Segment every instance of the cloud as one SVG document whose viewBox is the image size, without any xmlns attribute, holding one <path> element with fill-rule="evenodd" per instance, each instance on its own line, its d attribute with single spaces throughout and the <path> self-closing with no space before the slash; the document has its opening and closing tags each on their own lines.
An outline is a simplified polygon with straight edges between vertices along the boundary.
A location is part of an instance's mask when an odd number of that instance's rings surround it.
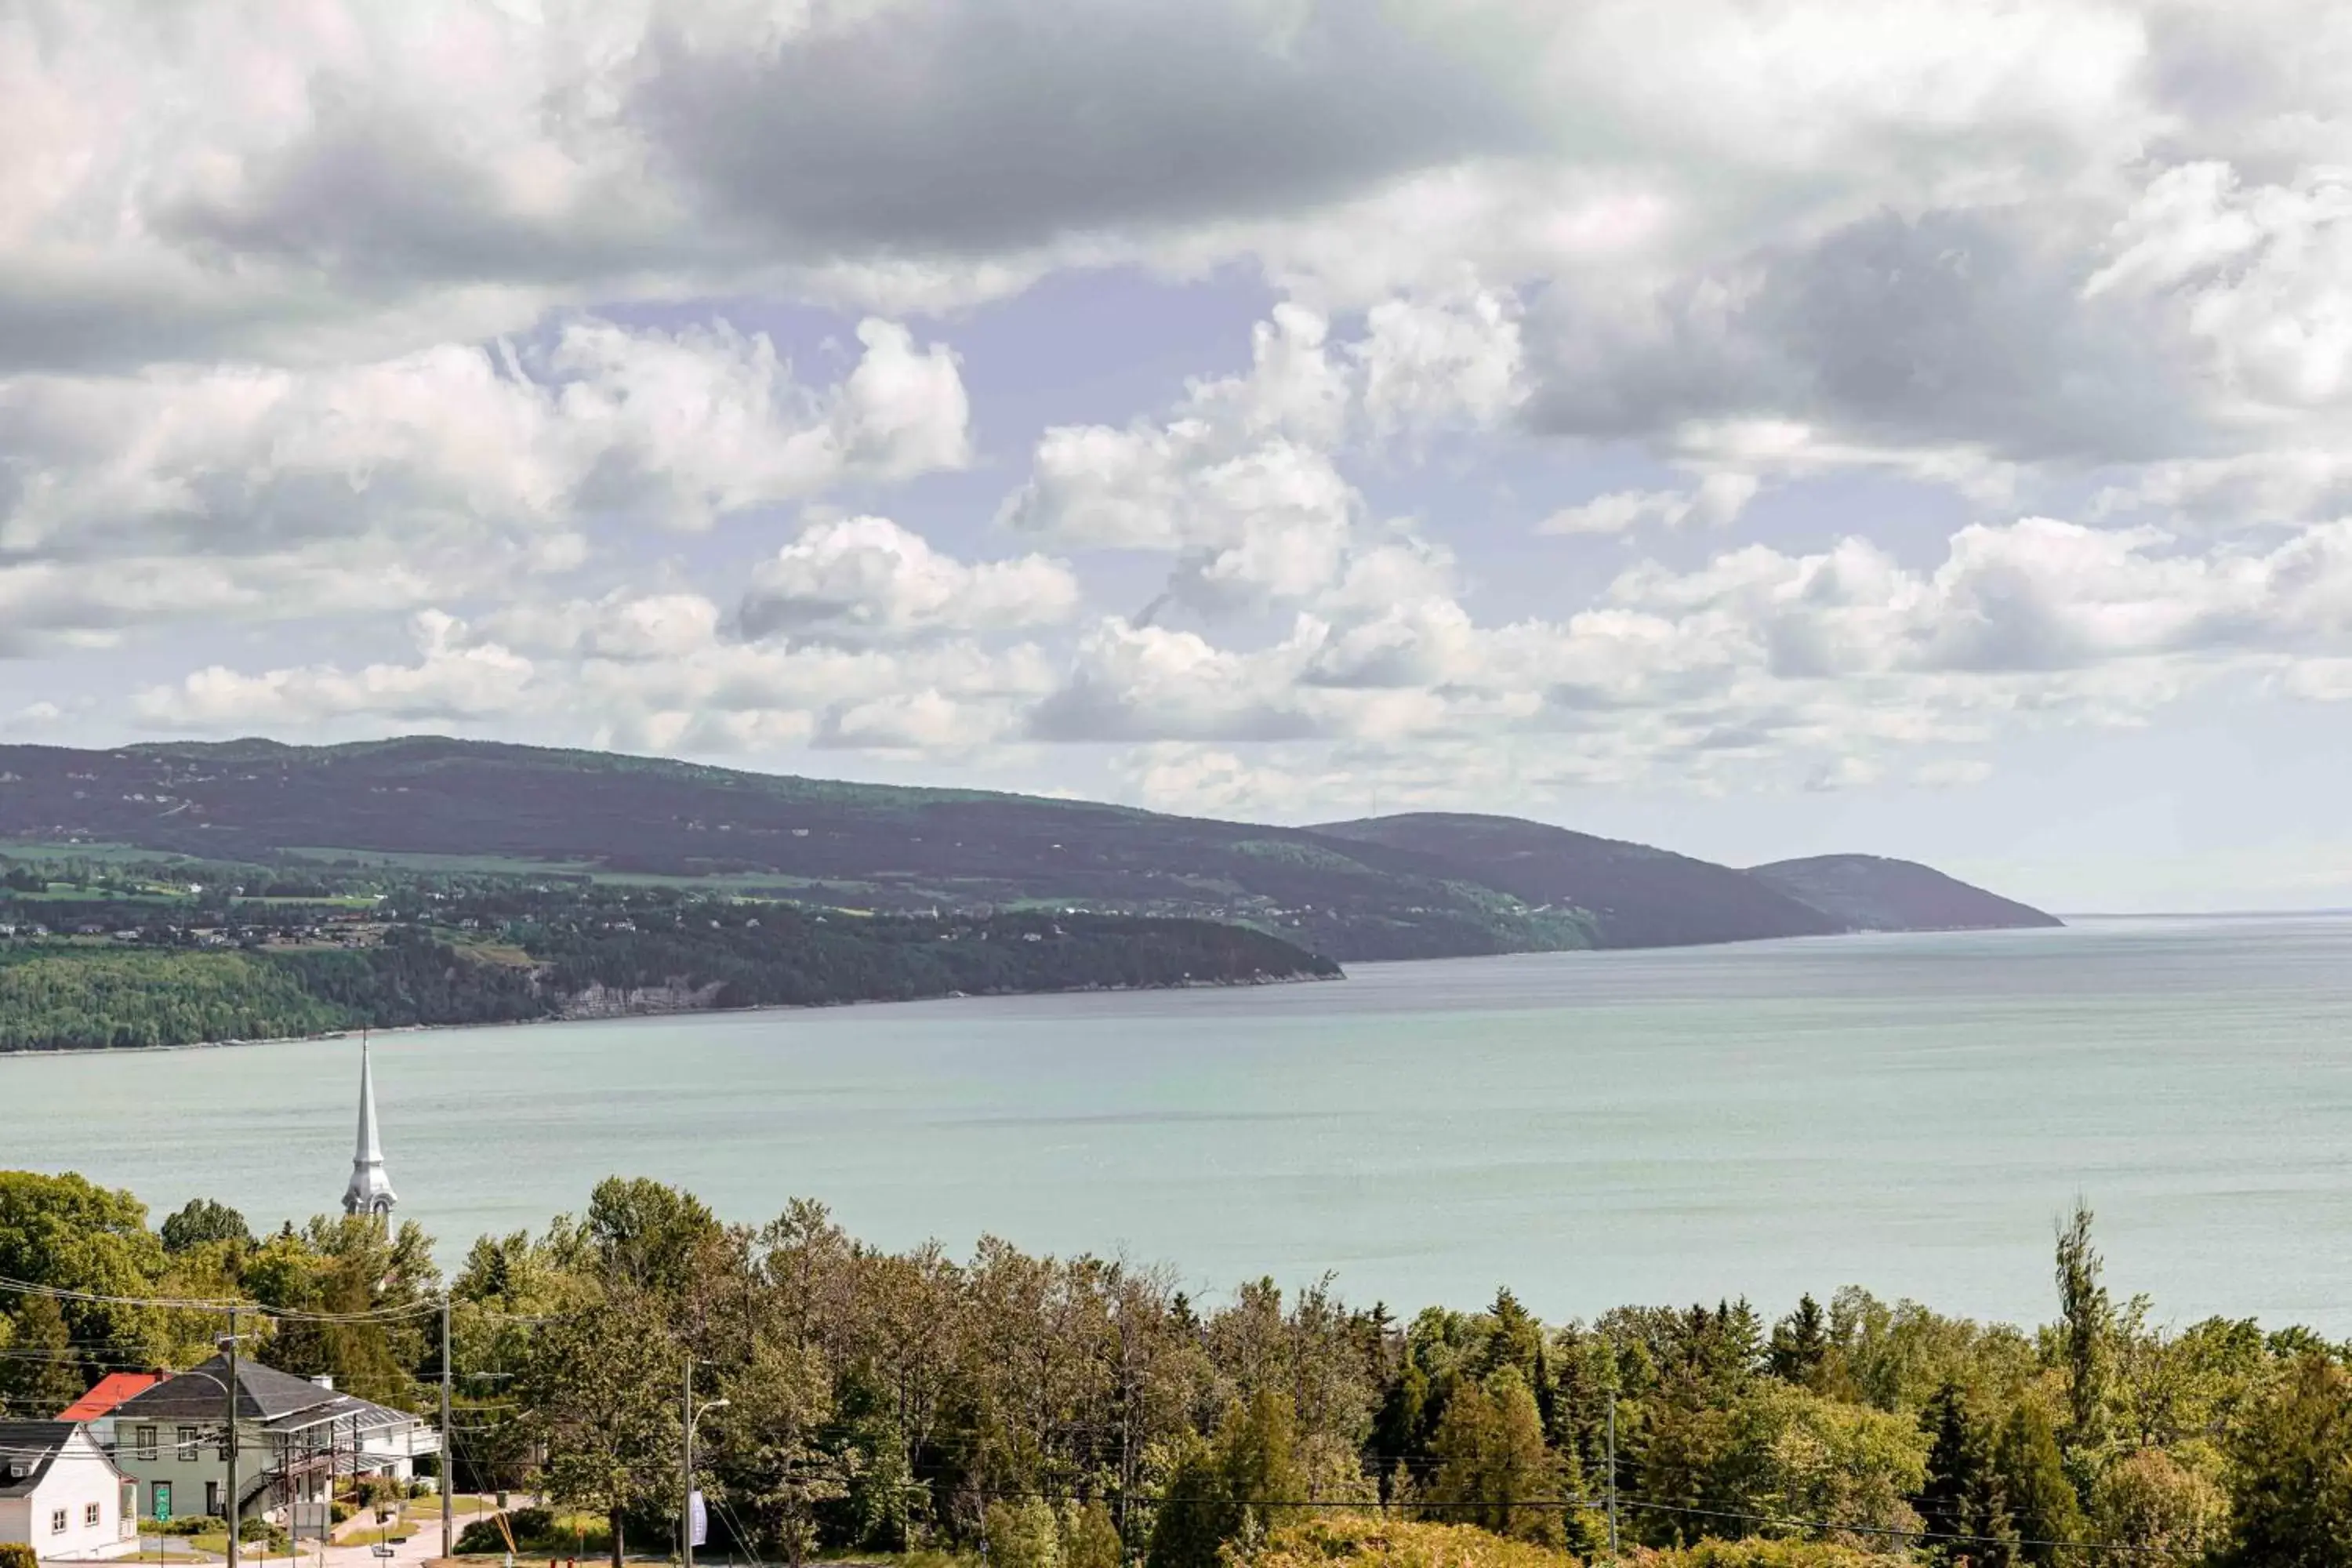
<svg viewBox="0 0 2352 1568">
<path fill-rule="evenodd" d="M 1121 755 L 1116 766 L 1126 796 L 1155 809 L 1215 817 L 1245 819 L 1286 816 L 1301 809 L 1328 808 L 1334 796 L 1311 790 L 1297 773 L 1278 767 L 1255 766 L 1229 750 L 1175 742 L 1158 742 L 1132 748 Z"/>
<path fill-rule="evenodd" d="M 796 247 L 853 251 L 878 246 L 953 253 L 996 253 L 1047 244 L 1069 233 L 1159 227 L 1209 216 L 1296 209 L 1434 161 L 1529 142 L 1528 100 L 1494 88 L 1500 60 L 1446 25 L 1442 11 L 1129 0 L 1072 11 L 1038 0 L 983 5 L 881 5 L 789 22 L 752 10 L 656 18 L 649 69 L 635 80 L 630 110 L 649 133 L 655 159 L 707 206 Z"/>
<path fill-rule="evenodd" d="M 919 536 L 884 518 L 863 516 L 818 522 L 755 569 L 736 616 L 745 636 L 755 638 L 796 637 L 824 641 L 896 641 L 917 636 L 1007 630 L 1049 626 L 1071 619 L 1079 604 L 1079 584 L 1066 565 L 1035 554 L 1006 562 L 967 564 L 942 555 Z"/>
<path fill-rule="evenodd" d="M 2344 691 L 2352 437 L 2352 203 L 2341 105 L 2352 89 L 2352 22 L 2308 6 L 1685 0 L 1665 6 L 1504 0 L 862 0 L 814 7 L 655 0 L 599 6 L 96 7 L 32 0 L 0 17 L 0 657 L 63 656 L 185 626 L 309 622 L 192 658 L 127 709 L 156 725 L 376 732 L 417 723 L 746 755 L 835 746 L 961 763 L 1105 742 L 1134 748 L 1131 789 L 1277 811 L 1322 793 L 1431 802 L 1637 782 L 1697 790 L 1961 784 L 2017 729 L 2137 723 L 2213 685 L 2294 702 Z M 1118 270 L 1105 298 L 1176 279 L 1272 294 L 1238 372 L 1202 375 L 1144 413 L 1083 377 L 1040 403 L 1020 378 L 1052 365 L 1074 272 Z M 855 367 L 805 381 L 754 325 L 792 303 L 838 310 Z M 934 543 L 880 490 L 932 474 L 920 515 L 981 515 L 1003 456 L 1000 549 Z M 1004 400 L 975 412 L 956 353 L 888 316 L 950 314 Z M 1658 468 L 1633 485 L 1582 466 L 1600 447 Z M 1069 288 L 962 325 L 1045 279 Z M 1539 532 L 1612 536 L 1606 550 L 1526 539 Z M 386 631 L 414 622 L 412 656 L 376 651 Z"/>
<path fill-rule="evenodd" d="M 1588 283 L 1582 267 L 1685 279 L 1759 245 L 1796 242 L 1875 212 L 1990 209 L 2057 192 L 2107 202 L 2116 173 L 2191 146 L 2220 161 L 2341 158 L 2327 132 L 2347 82 L 2307 7 L 2130 7 L 2093 0 L 2000 10 L 1959 0 L 1893 0 L 1866 15 L 1801 0 L 1561 6 L 1531 0 L 1416 0 L 1374 7 L 1287 0 L 1104 0 L 1077 16 L 1045 0 L 889 0 L 813 8 L 682 0 L 535 9 L 448 0 L 395 9 L 320 0 L 292 16 L 29 3 L 0 22 L 0 353 L 49 367 L 167 359 L 370 357 L 524 329 L 555 306 L 783 292 L 866 307 L 998 297 L 1056 268 L 1137 262 L 1192 273 L 1242 260 L 1328 309 L 1365 305 L 1459 276 Z"/>
<path fill-rule="evenodd" d="M 165 727 L 198 730 L 320 725 L 357 717 L 399 724 L 463 721 L 510 712 L 535 673 L 531 662 L 495 645 L 453 647 L 450 639 L 457 624 L 446 615 L 429 612 L 416 617 L 415 631 L 421 657 L 415 665 L 373 664 L 349 673 L 333 665 L 273 670 L 249 677 L 215 665 L 191 674 L 176 686 L 153 688 L 139 695 L 134 708 L 144 721 Z"/>
<path fill-rule="evenodd" d="M 664 333 L 583 318 L 531 350 L 444 346 L 388 361 L 310 371 L 230 365 L 160 367 L 131 377 L 21 373 L 0 382 L 0 601 L 25 599 L 33 626 L 101 632 L 153 616 L 315 614 L 347 605 L 405 606 L 468 591 L 508 572 L 566 570 L 583 557 L 583 530 L 609 525 L 696 531 L 731 513 L 808 497 L 840 485 L 887 482 L 968 460 L 968 405 L 951 354 L 887 322 L 865 322 L 861 361 L 839 385 L 814 390 L 796 381 L 768 339 L 719 323 Z"/>
<path fill-rule="evenodd" d="M 1897 753 L 1981 744 L 2018 727 L 2137 724 L 2189 692 L 2233 678 L 2314 697 L 2334 694 L 2352 635 L 2352 533 L 2327 524 L 2267 548 L 2182 545 L 2155 530 L 2112 531 L 2030 517 L 2008 525 L 1963 528 L 1933 568 L 1909 568 L 1860 538 L 1807 555 L 1748 545 L 1683 571 L 1648 561 L 1623 571 L 1591 606 L 1560 619 L 1481 625 L 1444 588 L 1443 563 L 1423 563 L 1412 595 L 1301 616 L 1281 639 L 1255 647 L 1227 647 L 1199 634 L 1110 621 L 1085 638 L 1059 689 L 1035 708 L 1031 733 L 1042 740 L 1223 747 L 1349 745 L 1396 758 L 1426 746 L 1505 746 L 1519 767 L 1590 784 L 1668 778 L 1684 784 L 1843 788 L 1899 777 L 1938 787 L 1974 780 L 1980 759 L 1943 757 L 1896 766 Z"/>
<path fill-rule="evenodd" d="M 999 509 L 1001 525 L 1070 546 L 1158 552 L 1176 558 L 1162 600 L 1213 616 L 1312 601 L 1339 583 L 1356 556 L 1381 541 L 1360 490 L 1342 470 L 1343 457 L 1396 437 L 1493 428 L 1515 411 L 1522 394 L 1516 301 L 1497 291 L 1474 289 L 1384 301 L 1367 314 L 1361 336 L 1334 343 L 1325 317 L 1291 303 L 1280 305 L 1253 330 L 1251 367 L 1245 374 L 1193 381 L 1168 416 L 1118 426 L 1052 426 L 1036 442 L 1029 480 Z"/>
<path fill-rule="evenodd" d="M 1105 621 L 1082 638 L 1068 673 L 1057 689 L 1035 707 L 1029 732 L 1042 741 L 1085 742 L 1174 738 L 1265 741 L 1292 739 L 1318 732 L 1319 725 L 1287 689 L 1276 657 L 1219 648 L 1196 633 L 1132 624 L 1115 618 Z"/>
<path fill-rule="evenodd" d="M 217 664 L 138 693 L 132 707 L 143 723 L 212 734 L 300 728 L 348 735 L 392 735 L 428 722 L 458 731 L 504 737 L 535 735 L 643 751 L 758 753 L 806 745 L 903 753 L 952 753 L 1016 734 L 1028 710 L 1053 689 L 1054 668 L 1034 644 L 992 647 L 971 638 L 932 637 L 901 647 L 751 644 L 724 635 L 719 607 L 697 594 L 618 592 L 597 598 L 514 604 L 473 622 L 434 609 L 411 618 L 414 660 L 349 668 L 329 661 L 246 673 Z M 594 733 L 583 736 L 575 727 L 583 714 L 595 720 Z"/>
<path fill-rule="evenodd" d="M 1252 370 L 1246 375 L 1194 382 L 1173 416 L 1161 423 L 1051 427 L 1038 439 L 1029 480 L 999 509 L 1000 524 L 1066 545 L 1163 552 L 1181 558 L 1167 595 L 1209 612 L 1305 597 L 1336 577 L 1361 510 L 1360 497 L 1339 471 L 1329 450 L 1345 434 L 1355 399 L 1349 380 L 1327 350 L 1325 321 L 1312 312 L 1285 305 L 1254 332 Z"/>
<path fill-rule="evenodd" d="M 1461 426 L 1482 429 L 1501 424 L 1526 397 L 1517 298 L 1498 289 L 1472 288 L 1449 296 L 1402 296 L 1381 300 L 1367 312 L 1365 335 L 1349 352 L 1361 368 L 1363 414 L 1377 435 Z"/>
<path fill-rule="evenodd" d="M 1690 492 L 1662 490 L 1619 490 L 1556 511 L 1538 525 L 1538 532 L 1555 534 L 1607 534 L 1625 532 L 1643 526 L 1717 528 L 1734 521 L 1760 487 L 1755 476 L 1728 472 L 1709 475 Z"/>
</svg>

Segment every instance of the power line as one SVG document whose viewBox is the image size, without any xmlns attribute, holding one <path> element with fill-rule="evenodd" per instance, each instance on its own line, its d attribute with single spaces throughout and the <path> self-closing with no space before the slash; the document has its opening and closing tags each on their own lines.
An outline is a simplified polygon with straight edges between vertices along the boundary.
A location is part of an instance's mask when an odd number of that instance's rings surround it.
<svg viewBox="0 0 2352 1568">
<path fill-rule="evenodd" d="M 437 1299 L 345 1313 L 323 1313 L 267 1305 L 247 1300 L 178 1298 L 142 1298 L 78 1290 L 0 1276 L 0 1292 L 89 1304 L 136 1307 L 172 1310 L 252 1313 L 284 1321 L 334 1324 L 394 1322 L 439 1310 Z"/>
</svg>

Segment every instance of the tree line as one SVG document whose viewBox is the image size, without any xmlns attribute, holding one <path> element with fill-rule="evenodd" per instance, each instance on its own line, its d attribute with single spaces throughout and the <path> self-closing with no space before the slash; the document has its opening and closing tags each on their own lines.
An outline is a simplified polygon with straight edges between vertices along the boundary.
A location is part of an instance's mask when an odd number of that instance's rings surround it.
<svg viewBox="0 0 2352 1568">
<path fill-rule="evenodd" d="M 674 1539 L 687 1372 L 704 1403 L 697 1460 L 719 1547 L 778 1556 L 986 1546 L 993 1568 L 1195 1568 L 1351 1553 L 1465 1563 L 1462 1546 L 1400 1548 L 1395 1531 L 1423 1528 L 1562 1560 L 1601 1555 L 1612 1491 L 1623 1548 L 1685 1565 L 1910 1561 L 2000 1567 L 2108 1562 L 2114 1550 L 2218 1568 L 2342 1563 L 2352 1524 L 2352 1346 L 2227 1318 L 2166 1327 L 2145 1298 L 2115 1299 L 2084 1211 L 2060 1230 L 2053 1253 L 2054 1318 L 2035 1329 L 1978 1322 L 1848 1288 L 1769 1319 L 1745 1301 L 1621 1308 L 1588 1320 L 1545 1321 L 1506 1289 L 1480 1311 L 1351 1305 L 1328 1279 L 1286 1290 L 1260 1279 L 1213 1304 L 1190 1297 L 1171 1270 L 1096 1257 L 1041 1258 L 990 1237 L 961 1259 L 933 1245 L 897 1252 L 859 1243 L 809 1201 L 759 1226 L 725 1224 L 688 1193 L 616 1177 L 543 1231 L 478 1238 L 449 1280 L 459 1406 L 453 1452 L 461 1484 L 532 1489 L 597 1524 L 578 1536 L 613 1555 Z M 392 1311 L 389 1322 L 266 1322 L 263 1360 L 424 1411 L 440 1370 L 433 1308 L 445 1285 L 419 1228 L 334 1217 L 259 1237 L 220 1205 L 193 1204 L 151 1229 L 136 1199 L 68 1177 L 0 1175 L 0 1275 L 105 1296 L 228 1299 L 317 1312 Z M 10 1413 L 61 1405 L 98 1373 L 129 1361 L 184 1365 L 207 1353 L 216 1315 L 24 1295 L 0 1315 Z"/>
<path fill-rule="evenodd" d="M 410 910 L 320 929 L 352 933 L 352 942 L 269 945 L 251 928 L 234 947 L 194 910 L 147 913 L 135 942 L 37 938 L 0 941 L 0 1051 L 138 1047 L 292 1037 L 360 1028 L 511 1022 L 627 1006 L 636 992 L 720 1008 L 1337 977 L 1339 967 L 1263 931 L 1204 921 L 1018 913 L 977 917 L 865 917 L 722 898 L 612 894 L 565 889 L 432 902 L 412 898 Z"/>
</svg>

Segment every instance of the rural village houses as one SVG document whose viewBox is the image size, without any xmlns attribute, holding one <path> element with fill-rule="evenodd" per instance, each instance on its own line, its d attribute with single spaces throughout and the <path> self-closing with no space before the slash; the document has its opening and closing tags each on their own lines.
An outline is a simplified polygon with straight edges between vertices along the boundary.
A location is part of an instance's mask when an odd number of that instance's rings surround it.
<svg viewBox="0 0 2352 1568">
<path fill-rule="evenodd" d="M 137 1500 L 131 1484 L 81 1425 L 65 1420 L 0 1422 L 0 1542 L 26 1543 L 44 1560 L 87 1559 L 116 1554 L 135 1542 Z"/>
<path fill-rule="evenodd" d="M 327 1500 L 336 1477 L 381 1474 L 404 1482 L 414 1478 L 415 1458 L 439 1453 L 439 1434 L 417 1416 L 333 1390 L 331 1379 L 305 1379 L 244 1359 L 236 1365 L 240 1516 L 278 1516 L 293 1503 Z M 229 1373 L 226 1357 L 218 1356 L 135 1395 L 114 1409 L 114 1462 L 138 1485 L 140 1510 L 144 1517 L 167 1518 L 194 1513 L 225 1516 L 226 1458 L 222 1439 Z"/>
</svg>

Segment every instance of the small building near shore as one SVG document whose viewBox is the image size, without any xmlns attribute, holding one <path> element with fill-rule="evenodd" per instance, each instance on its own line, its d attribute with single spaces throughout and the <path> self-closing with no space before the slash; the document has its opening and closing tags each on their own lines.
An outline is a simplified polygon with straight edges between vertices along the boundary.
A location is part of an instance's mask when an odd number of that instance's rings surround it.
<svg viewBox="0 0 2352 1568">
<path fill-rule="evenodd" d="M 137 1504 L 132 1486 L 80 1424 L 59 1421 L 0 1421 L 0 1542 L 28 1544 L 42 1560 L 84 1560 L 115 1556 L 136 1547 Z"/>
<path fill-rule="evenodd" d="M 241 1357 L 236 1367 L 239 1517 L 277 1516 L 295 1502 L 327 1501 L 337 1477 L 380 1475 L 404 1482 L 415 1478 L 415 1459 L 440 1453 L 439 1434 L 418 1416 L 334 1390 L 331 1380 L 301 1378 Z M 126 1401 L 115 1409 L 115 1463 L 138 1484 L 142 1516 L 226 1515 L 226 1456 L 224 1445 L 229 1371 L 226 1356 L 217 1356 Z"/>
</svg>

